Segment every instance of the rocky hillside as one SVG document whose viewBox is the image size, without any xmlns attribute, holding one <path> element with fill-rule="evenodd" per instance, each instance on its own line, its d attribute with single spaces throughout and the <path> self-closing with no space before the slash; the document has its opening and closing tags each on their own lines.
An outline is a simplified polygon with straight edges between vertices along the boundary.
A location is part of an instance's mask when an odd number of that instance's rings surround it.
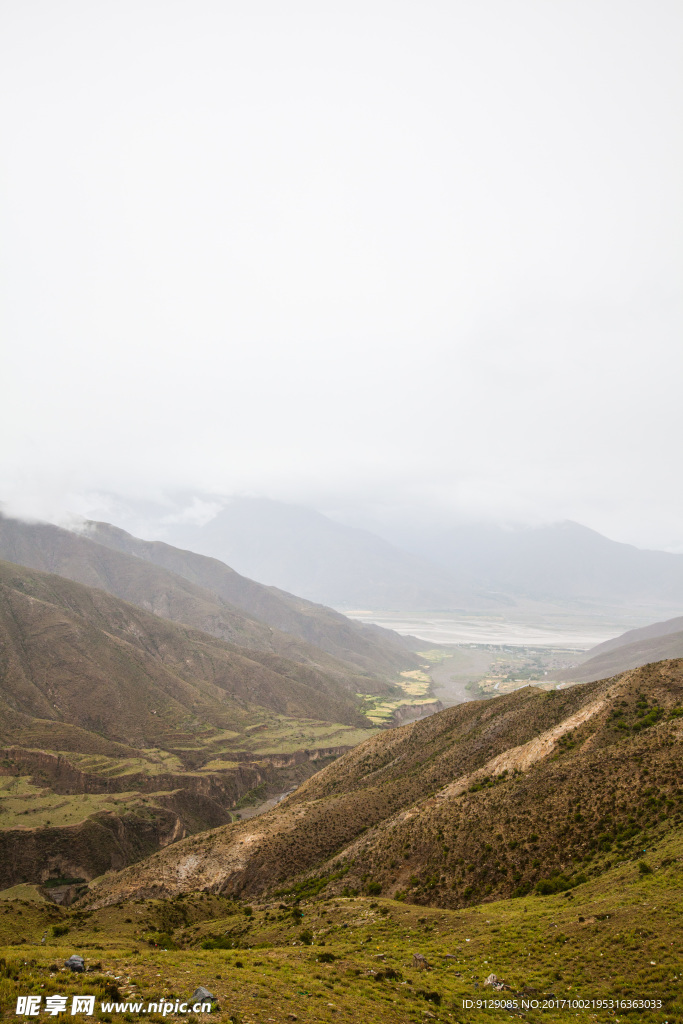
<svg viewBox="0 0 683 1024">
<path fill-rule="evenodd" d="M 669 661 L 647 666 L 613 679 L 553 692 L 529 687 L 492 700 L 459 705 L 415 724 L 375 736 L 310 779 L 279 807 L 252 822 L 229 826 L 178 844 L 99 886 L 94 897 L 99 904 L 151 893 L 170 895 L 200 889 L 249 896 L 263 892 L 379 893 L 419 903 L 455 907 L 531 891 L 556 891 L 602 871 L 613 856 L 630 857 L 683 815 L 680 766 L 683 731 L 683 661 Z"/>
</svg>

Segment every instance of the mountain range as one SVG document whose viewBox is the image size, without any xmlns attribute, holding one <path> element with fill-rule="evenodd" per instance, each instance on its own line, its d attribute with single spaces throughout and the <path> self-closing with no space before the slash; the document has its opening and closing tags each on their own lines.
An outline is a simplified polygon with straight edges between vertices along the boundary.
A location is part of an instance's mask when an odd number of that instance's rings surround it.
<svg viewBox="0 0 683 1024">
<path fill-rule="evenodd" d="M 390 721 L 394 706 L 406 714 L 412 700 L 400 686 L 401 672 L 413 672 L 421 663 L 409 640 L 387 630 L 355 623 L 335 611 L 250 581 L 216 560 L 158 543 L 146 543 L 103 523 L 89 523 L 78 534 L 46 523 L 32 523 L 1 517 L 0 526 L 0 622 L 0 743 L 5 745 L 0 770 L 0 885 L 23 877 L 42 878 L 49 864 L 84 877 L 131 862 L 186 834 L 231 821 L 245 801 L 248 808 L 296 785 L 319 767 L 359 742 L 376 721 Z M 379 701 L 383 711 L 369 720 Z M 424 699 L 415 713 L 425 713 Z"/>
<path fill-rule="evenodd" d="M 404 682 L 421 676 L 412 640 L 349 622 L 335 611 L 246 579 L 218 560 L 158 542 L 145 542 L 105 523 L 85 523 L 78 532 L 2 519 L 0 549 L 13 558 L 0 564 L 0 944 L 0 988 L 13 1007 L 27 991 L 56 1000 L 67 984 L 56 966 L 77 948 L 90 960 L 86 985 L 112 1014 L 125 1014 L 124 1000 L 170 993 L 163 1013 L 199 983 L 233 1020 L 296 1019 L 446 1022 L 469 1006 L 473 1023 L 488 1020 L 481 996 L 528 1001 L 525 1019 L 560 1021 L 559 1003 L 592 992 L 600 1006 L 570 1008 L 577 1020 L 612 1020 L 600 1000 L 658 999 L 672 1021 L 683 1006 L 678 960 L 683 823 L 680 763 L 683 722 L 683 660 L 660 660 L 683 636 L 681 617 L 631 631 L 592 650 L 573 672 L 619 664 L 628 671 L 562 689 L 528 686 L 481 701 L 469 701 L 396 729 L 369 729 L 368 706 L 392 700 Z"/>
<path fill-rule="evenodd" d="M 0 562 L 1 629 L 3 657 L 0 738 L 5 742 L 74 746 L 66 738 L 71 726 L 93 732 L 104 739 L 144 748 L 179 746 L 200 742 L 206 730 L 237 729 L 251 707 L 266 708 L 283 715 L 362 726 L 366 725 L 353 692 L 320 669 L 304 666 L 273 653 L 245 649 L 153 615 L 96 588 L 86 587 L 52 574 L 39 573 L 7 562 Z M 61 739 L 48 741 L 54 725 Z"/>
<path fill-rule="evenodd" d="M 85 523 L 80 534 L 48 523 L 29 522 L 0 515 L 0 558 L 96 587 L 162 617 L 188 625 L 253 650 L 269 651 L 306 664 L 316 665 L 348 677 L 351 671 L 367 677 L 365 689 L 372 689 L 375 676 L 395 675 L 398 669 L 415 668 L 419 662 L 412 653 L 410 641 L 389 630 L 354 622 L 333 610 L 248 580 L 217 560 L 162 544 L 140 541 L 123 531 L 102 523 Z"/>
<path fill-rule="evenodd" d="M 658 607 L 678 611 L 683 607 L 683 554 L 646 550 L 608 539 L 596 531 L 574 522 L 567 521 L 535 527 L 505 527 L 491 524 L 459 525 L 447 529 L 412 532 L 408 541 L 417 554 L 436 563 L 445 571 L 468 578 L 475 577 L 482 588 L 543 603 L 562 602 L 599 611 L 621 605 L 635 610 Z"/>
<path fill-rule="evenodd" d="M 7 562 L 0 562 L 0 746 L 0 888 L 25 878 L 37 881 L 58 864 L 62 873 L 88 877 L 136 859 L 186 834 L 230 821 L 241 800 L 256 803 L 294 786 L 323 763 L 360 742 L 370 726 L 355 688 L 363 678 L 293 661 L 278 653 L 248 649 L 151 614 L 100 589 Z"/>
<path fill-rule="evenodd" d="M 340 609 L 436 609 L 476 607 L 497 607 L 501 601 L 488 595 L 471 576 L 456 576 L 430 561 L 401 549 L 369 531 L 345 526 L 310 508 L 257 498 L 237 498 L 231 500 L 215 517 L 203 525 L 186 524 L 164 524 L 164 533 L 171 543 L 221 559 L 251 578 L 289 590 Z"/>
</svg>

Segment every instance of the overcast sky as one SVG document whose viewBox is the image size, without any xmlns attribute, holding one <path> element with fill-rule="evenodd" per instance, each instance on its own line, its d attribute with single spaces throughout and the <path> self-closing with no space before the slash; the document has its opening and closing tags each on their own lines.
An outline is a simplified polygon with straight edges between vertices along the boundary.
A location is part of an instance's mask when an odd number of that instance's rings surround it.
<svg viewBox="0 0 683 1024">
<path fill-rule="evenodd" d="M 12 509 L 50 516 L 70 507 L 85 513 L 99 491 L 150 499 L 178 486 L 196 492 L 245 493 L 302 501 L 340 515 L 393 514 L 397 508 L 453 510 L 453 515 L 527 521 L 574 518 L 623 541 L 683 549 L 681 258 L 683 6 L 676 0 L 343 0 L 215 0 L 4 0 L 0 30 L 4 159 L 1 212 L 3 301 L 2 493 Z"/>
</svg>

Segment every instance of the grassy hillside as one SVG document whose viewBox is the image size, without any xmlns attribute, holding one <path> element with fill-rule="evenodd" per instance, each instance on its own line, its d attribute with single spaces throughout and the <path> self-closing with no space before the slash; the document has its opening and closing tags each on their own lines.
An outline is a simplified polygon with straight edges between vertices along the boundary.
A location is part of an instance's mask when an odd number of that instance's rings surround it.
<svg viewBox="0 0 683 1024">
<path fill-rule="evenodd" d="M 532 891 L 570 888 L 584 878 L 598 877 L 617 858 L 630 858 L 662 837 L 669 824 L 683 820 L 683 792 L 680 788 L 680 760 L 683 731 L 683 661 L 648 666 L 614 679 L 558 691 L 543 691 L 531 687 L 491 700 L 453 707 L 419 723 L 376 735 L 310 779 L 277 808 L 253 822 L 234 825 L 179 844 L 116 876 L 97 890 L 98 903 L 158 892 L 170 896 L 200 888 L 246 896 L 283 890 L 334 894 L 379 893 L 426 905 L 455 908 Z"/>
<path fill-rule="evenodd" d="M 627 859 L 564 895 L 532 895 L 455 910 L 422 907 L 380 897 L 280 898 L 248 905 L 201 891 L 171 900 L 138 900 L 96 910 L 76 906 L 67 911 L 42 901 L 39 891 L 22 885 L 0 899 L 0 1014 L 14 1020 L 17 995 L 91 993 L 97 997 L 95 1019 L 163 1020 L 162 1013 L 103 1011 L 101 1002 L 136 1001 L 146 1010 L 149 1002 L 186 1000 L 197 985 L 205 985 L 217 999 L 217 1019 L 247 1024 L 263 1021 L 348 1021 L 352 1024 L 404 1024 L 409 1021 L 473 1024 L 509 1019 L 552 1024 L 628 1021 L 656 1024 L 680 1020 L 683 1015 L 683 983 L 679 956 L 683 911 L 679 897 L 683 876 L 683 837 L 680 826 L 646 851 L 646 872 Z M 79 977 L 61 969 L 64 960 L 75 951 L 85 956 L 88 973 Z M 491 973 L 506 985 L 501 992 L 484 986 Z M 416 967 L 415 953 L 425 958 L 427 969 Z M 494 1007 L 482 1008 L 483 999 L 495 1000 Z"/>
<path fill-rule="evenodd" d="M 96 1019 L 160 1020 L 200 984 L 212 992 L 220 1018 L 239 1023 L 339 1020 L 399 1024 L 411 1021 L 475 1024 L 511 1017 L 535 1024 L 545 1021 L 671 1023 L 683 1014 L 683 981 L 679 954 L 682 923 L 683 815 L 680 762 L 683 734 L 683 661 L 656 663 L 609 680 L 560 691 L 527 690 L 446 710 L 422 722 L 375 735 L 314 775 L 276 808 L 259 817 L 189 837 L 119 872 L 102 874 L 69 910 L 45 901 L 54 890 L 21 884 L 0 895 L 0 1008 L 13 1018 L 17 994 L 91 993 L 97 997 Z M 80 952 L 92 970 L 80 978 L 59 969 L 66 956 Z M 83 757 L 82 766 L 107 765 L 106 757 Z M 102 1006 L 126 1001 L 141 1003 L 137 1010 Z M 157 765 L 159 774 L 173 769 L 171 761 Z M 492 973 L 502 988 L 485 984 Z"/>
</svg>

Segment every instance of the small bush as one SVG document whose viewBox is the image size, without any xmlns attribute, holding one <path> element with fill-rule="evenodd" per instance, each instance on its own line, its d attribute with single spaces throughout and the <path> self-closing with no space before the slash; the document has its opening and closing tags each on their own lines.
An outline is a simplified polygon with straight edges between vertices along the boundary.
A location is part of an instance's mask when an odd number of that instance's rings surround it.
<svg viewBox="0 0 683 1024">
<path fill-rule="evenodd" d="M 512 895 L 513 898 L 517 898 L 526 896 L 529 892 L 531 887 L 529 883 L 522 883 L 513 890 Z"/>
<path fill-rule="evenodd" d="M 228 949 L 232 948 L 232 943 L 227 936 L 211 936 L 202 942 L 201 947 L 203 949 L 211 950 L 222 949 Z"/>
<path fill-rule="evenodd" d="M 567 890 L 572 887 L 572 883 L 564 875 L 558 875 L 549 879 L 543 879 L 539 880 L 536 886 L 536 890 L 539 895 L 550 895 Z"/>
<path fill-rule="evenodd" d="M 639 874 L 644 875 L 652 873 L 652 869 L 650 865 L 649 865 L 644 861 L 640 861 L 638 865 Z"/>
<path fill-rule="evenodd" d="M 415 994 L 419 997 L 432 1002 L 439 1007 L 442 997 L 438 992 L 418 989 Z"/>
<path fill-rule="evenodd" d="M 403 978 L 401 972 L 389 967 L 377 972 L 373 980 L 380 982 L 384 980 L 390 980 L 399 981 Z"/>
</svg>

